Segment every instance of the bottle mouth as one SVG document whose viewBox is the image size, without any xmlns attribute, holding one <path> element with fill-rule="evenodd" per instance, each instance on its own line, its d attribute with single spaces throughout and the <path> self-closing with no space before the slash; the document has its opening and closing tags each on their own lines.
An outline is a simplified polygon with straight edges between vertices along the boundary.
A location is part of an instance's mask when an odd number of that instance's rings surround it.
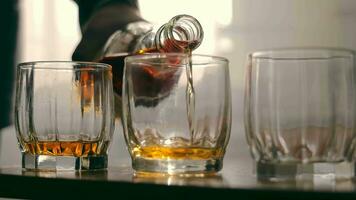
<svg viewBox="0 0 356 200">
<path fill-rule="evenodd" d="M 203 30 L 201 25 L 197 19 L 189 15 L 178 15 L 170 20 L 169 22 L 170 26 L 170 32 L 169 30 L 170 38 L 175 42 L 180 44 L 178 45 L 187 45 L 187 47 L 191 50 L 193 50 L 197 48 L 201 43 L 204 35 Z M 187 44 L 182 44 L 182 43 L 186 43 Z"/>
<path fill-rule="evenodd" d="M 202 27 L 198 20 L 191 16 L 187 15 L 178 15 L 170 20 L 169 22 L 161 27 L 159 31 L 164 29 L 167 30 L 166 36 L 169 40 L 170 46 L 177 50 L 182 52 L 191 51 L 199 47 L 203 39 L 204 35 Z"/>
</svg>

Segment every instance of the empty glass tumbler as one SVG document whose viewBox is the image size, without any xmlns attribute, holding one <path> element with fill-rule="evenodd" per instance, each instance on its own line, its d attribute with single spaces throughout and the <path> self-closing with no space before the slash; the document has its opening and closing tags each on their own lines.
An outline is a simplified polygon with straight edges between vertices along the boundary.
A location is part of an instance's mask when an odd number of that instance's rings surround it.
<svg viewBox="0 0 356 200">
<path fill-rule="evenodd" d="M 250 54 L 246 75 L 245 102 L 245 124 L 247 140 L 256 163 L 256 170 L 258 178 L 265 179 L 294 179 L 300 177 L 314 177 L 314 175 L 331 175 L 335 177 L 350 177 L 353 173 L 353 166 L 352 162 L 355 150 L 356 78 L 356 72 L 353 52 L 348 50 L 320 48 L 301 49 L 295 48 L 257 52 Z"/>
<path fill-rule="evenodd" d="M 80 62 L 33 62 L 20 64 L 17 68 L 15 119 L 18 140 L 22 153 L 22 168 L 27 169 L 50 170 L 74 170 L 103 169 L 107 167 L 107 152 L 114 128 L 113 96 L 111 66 L 105 64 Z"/>
<path fill-rule="evenodd" d="M 123 120 L 125 137 L 132 160 L 133 169 L 137 172 L 156 172 L 172 174 L 197 174 L 214 173 L 222 169 L 223 159 L 230 134 L 231 116 L 231 101 L 228 62 L 225 58 L 197 55 L 193 55 L 191 60 L 187 54 L 158 53 L 126 57 L 125 62 L 123 93 Z"/>
</svg>

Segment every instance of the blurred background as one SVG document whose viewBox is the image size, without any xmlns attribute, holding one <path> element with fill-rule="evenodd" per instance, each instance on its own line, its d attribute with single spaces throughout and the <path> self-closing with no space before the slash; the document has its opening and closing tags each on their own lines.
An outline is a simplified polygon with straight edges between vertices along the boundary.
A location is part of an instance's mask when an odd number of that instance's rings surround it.
<svg viewBox="0 0 356 200">
<path fill-rule="evenodd" d="M 205 32 L 205 37 L 202 44 L 194 53 L 211 54 L 225 57 L 230 60 L 230 68 L 232 88 L 233 118 L 231 137 L 226 159 L 233 159 L 237 157 L 249 157 L 248 147 L 245 141 L 243 122 L 243 93 L 245 64 L 248 53 L 262 49 L 297 46 L 314 46 L 346 48 L 356 50 L 356 0 L 350 0 L 224 0 L 216 1 L 196 0 L 192 1 L 188 0 L 155 0 L 149 1 L 139 0 L 139 5 L 143 18 L 157 25 L 161 25 L 177 14 L 188 14 L 197 18 L 201 23 Z M 81 37 L 79 25 L 77 5 L 71 0 L 19 0 L 19 6 L 20 18 L 18 35 L 17 62 L 41 60 L 70 60 L 73 52 Z M 20 165 L 20 152 L 16 142 L 14 127 L 10 126 L 1 130 L 0 165 Z M 121 165 L 130 165 L 130 163 L 123 139 L 121 127 L 116 127 L 114 141 L 110 150 L 110 165 L 114 166 Z M 228 168 L 237 166 L 225 166 Z"/>
</svg>

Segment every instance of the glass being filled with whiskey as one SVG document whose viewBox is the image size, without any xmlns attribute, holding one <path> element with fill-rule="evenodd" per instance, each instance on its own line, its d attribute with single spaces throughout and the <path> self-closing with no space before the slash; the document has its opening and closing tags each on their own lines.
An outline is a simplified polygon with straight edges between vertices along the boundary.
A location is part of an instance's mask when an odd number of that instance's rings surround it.
<svg viewBox="0 0 356 200">
<path fill-rule="evenodd" d="M 354 172 L 353 168 L 355 155 L 356 81 L 355 53 L 351 50 L 330 48 L 290 48 L 288 49 L 276 49 L 257 52 L 250 54 L 246 72 L 245 103 L 245 124 L 247 140 L 256 163 L 256 173 L 258 178 L 264 180 L 277 180 L 304 179 L 323 180 L 330 178 L 349 178 L 353 176 Z"/>
<path fill-rule="evenodd" d="M 125 62 L 123 89 L 123 117 L 124 134 L 132 161 L 133 168 L 136 172 L 143 173 L 186 174 L 194 175 L 199 174 L 215 173 L 221 170 L 226 147 L 229 139 L 231 120 L 231 101 L 228 62 L 225 58 L 200 55 L 193 55 L 178 53 L 153 53 L 126 57 Z"/>
<path fill-rule="evenodd" d="M 108 147 L 113 133 L 114 125 L 113 96 L 111 65 L 86 62 L 58 62 L 54 61 L 48 62 L 33 62 L 18 64 L 17 71 L 15 113 L 15 121 L 18 141 L 22 152 L 22 169 L 37 170 L 82 170 L 105 169 L 108 163 L 107 156 Z"/>
</svg>

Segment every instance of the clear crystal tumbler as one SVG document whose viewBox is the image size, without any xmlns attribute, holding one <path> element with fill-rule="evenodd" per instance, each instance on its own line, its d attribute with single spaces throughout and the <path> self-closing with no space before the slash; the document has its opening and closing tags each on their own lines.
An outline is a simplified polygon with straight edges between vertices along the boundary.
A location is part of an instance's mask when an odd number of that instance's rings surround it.
<svg viewBox="0 0 356 200">
<path fill-rule="evenodd" d="M 194 55 L 190 58 L 187 54 L 164 54 L 156 53 L 126 57 L 125 64 L 123 90 L 123 117 L 124 131 L 128 148 L 132 158 L 133 169 L 137 172 L 155 172 L 169 174 L 199 174 L 214 173 L 222 169 L 223 158 L 230 134 L 231 116 L 231 100 L 228 62 L 225 58 L 199 55 Z"/>
<path fill-rule="evenodd" d="M 113 96 L 111 66 L 105 64 L 84 62 L 32 62 L 19 64 L 17 70 L 15 116 L 15 121 L 17 132 L 17 137 L 22 153 L 22 169 L 45 170 L 78 170 L 103 169 L 107 167 L 107 151 L 113 133 L 114 125 Z"/>
<path fill-rule="evenodd" d="M 303 178 L 327 175 L 336 177 L 353 177 L 353 166 L 352 162 L 355 151 L 356 78 L 356 72 L 354 56 L 354 52 L 349 50 L 326 48 L 292 48 L 257 52 L 250 54 L 246 72 L 245 103 L 245 125 L 247 140 L 256 163 L 256 171 L 258 178 L 274 180 Z"/>
</svg>

